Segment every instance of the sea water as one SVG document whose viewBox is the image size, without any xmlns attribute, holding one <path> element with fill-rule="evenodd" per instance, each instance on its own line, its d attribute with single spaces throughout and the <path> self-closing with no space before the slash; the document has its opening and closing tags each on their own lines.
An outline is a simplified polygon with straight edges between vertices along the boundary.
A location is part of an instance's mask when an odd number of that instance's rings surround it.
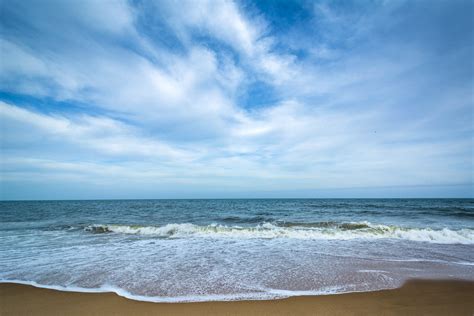
<svg viewBox="0 0 474 316">
<path fill-rule="evenodd" d="M 214 200 L 129 200 L 85 201 L 0 201 L 0 281 L 21 283 L 62 290 L 92 292 L 115 292 L 123 296 L 140 300 L 164 302 L 257 299 L 272 299 L 298 295 L 317 295 L 396 288 L 409 278 L 460 279 L 474 280 L 474 199 L 218 199 Z"/>
</svg>

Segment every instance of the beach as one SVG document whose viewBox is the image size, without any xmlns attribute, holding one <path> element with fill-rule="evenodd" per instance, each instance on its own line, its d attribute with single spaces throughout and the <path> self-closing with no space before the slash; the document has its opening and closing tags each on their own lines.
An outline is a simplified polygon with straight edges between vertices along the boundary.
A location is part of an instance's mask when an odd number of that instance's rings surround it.
<svg viewBox="0 0 474 316">
<path fill-rule="evenodd" d="M 173 200 L 2 202 L 2 219 L 0 227 L 0 315 L 309 315 L 474 315 L 474 230 L 472 224 L 472 200 L 349 200 L 288 200 Z"/>
<path fill-rule="evenodd" d="M 0 315 L 155 315 L 278 315 L 460 315 L 472 315 L 474 311 L 474 282 L 453 280 L 410 280 L 400 288 L 390 290 L 332 295 L 291 297 L 286 299 L 272 300 L 184 303 L 154 303 L 129 300 L 112 293 L 87 293 L 65 292 L 9 283 L 0 284 Z"/>
<path fill-rule="evenodd" d="M 474 59 L 474 0 L 376 1 L 115 0 L 111 1 L 11 0 L 0 4 L 0 315 L 474 315 Z"/>
<path fill-rule="evenodd" d="M 0 282 L 21 284 L 63 291 L 89 293 L 115 293 L 130 300 L 160 303 L 180 303 L 222 301 L 263 301 L 305 296 L 309 297 L 400 288 L 409 279 L 474 281 L 474 251 L 473 200 L 465 199 L 440 200 L 432 199 L 407 200 L 387 199 L 258 199 L 252 200 L 238 199 L 234 200 L 146 200 L 1 202 L 0 225 Z"/>
</svg>

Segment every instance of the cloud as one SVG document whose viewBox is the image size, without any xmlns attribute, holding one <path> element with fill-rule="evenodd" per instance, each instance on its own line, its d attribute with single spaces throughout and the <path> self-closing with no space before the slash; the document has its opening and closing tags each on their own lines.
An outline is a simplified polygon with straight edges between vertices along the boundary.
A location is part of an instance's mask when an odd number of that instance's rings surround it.
<svg viewBox="0 0 474 316">
<path fill-rule="evenodd" d="M 104 32 L 112 28 L 107 18 L 95 24 L 105 23 L 104 27 L 83 28 L 83 24 L 96 17 L 83 17 L 87 10 L 67 12 L 66 16 L 76 14 L 76 24 L 60 19 L 45 23 L 48 14 L 58 15 L 62 14 L 63 7 L 51 4 L 49 8 L 36 12 L 34 7 L 20 8 L 35 16 L 30 22 L 41 35 L 37 40 L 8 36 L 4 41 L 2 52 L 4 63 L 2 67 L 3 76 L 1 83 L 3 90 L 68 102 L 72 101 L 92 105 L 124 118 L 131 118 L 168 138 L 193 139 L 216 137 L 230 120 L 235 120 L 241 112 L 234 100 L 245 73 L 230 56 L 221 55 L 202 45 L 191 45 L 181 54 L 175 54 L 153 44 L 151 39 L 139 34 L 133 22 L 133 12 L 119 14 L 128 16 L 123 22 L 117 21 L 116 32 Z M 68 36 L 46 36 L 52 28 L 61 29 L 65 23 Z M 115 2 L 105 2 L 105 4 L 115 8 Z M 125 48 L 129 41 L 134 49 Z M 59 52 L 54 51 L 60 45 Z M 122 9 L 127 7 L 120 3 Z M 21 21 L 22 17 L 14 16 Z"/>
<path fill-rule="evenodd" d="M 151 157 L 161 160 L 185 160 L 190 159 L 191 155 L 185 151 L 168 145 L 155 139 L 148 139 L 140 135 L 136 129 L 121 122 L 105 117 L 95 117 L 87 115 L 76 116 L 72 118 L 56 115 L 51 116 L 30 111 L 0 101 L 0 116 L 6 127 L 3 132 L 3 136 L 11 142 L 18 136 L 25 137 L 17 134 L 19 130 L 27 131 L 29 139 L 33 140 L 42 141 L 42 146 L 53 145 L 57 144 L 62 145 L 68 144 L 72 147 L 77 145 L 86 150 L 92 150 L 106 155 L 124 157 Z"/>
<path fill-rule="evenodd" d="M 48 0 L 40 7 L 36 2 L 7 3 L 2 13 L 0 81 L 1 99 L 0 108 L 2 155 L 2 176 L 8 189 L 15 183 L 38 181 L 67 184 L 81 183 L 76 189 L 96 183 L 105 183 L 115 187 L 119 176 L 132 186 L 191 192 L 211 191 L 215 189 L 269 191 L 428 185 L 452 185 L 473 182 L 472 149 L 472 42 L 452 38 L 459 30 L 446 31 L 446 37 L 435 41 L 429 36 L 439 21 L 449 21 L 441 3 L 430 9 L 424 21 L 418 23 L 418 17 L 426 8 L 420 4 L 376 2 L 372 5 L 337 4 L 322 2 L 310 6 L 308 19 L 277 32 L 271 22 L 282 17 L 254 6 L 231 1 L 135 1 L 86 1 L 72 5 Z M 463 5 L 457 3 L 448 13 L 459 14 L 460 24 L 466 25 Z M 457 49 L 439 49 L 440 41 L 452 45 Z M 422 29 L 416 37 L 408 31 L 415 25 Z M 459 38 L 468 40 L 473 31 L 463 31 Z"/>
</svg>

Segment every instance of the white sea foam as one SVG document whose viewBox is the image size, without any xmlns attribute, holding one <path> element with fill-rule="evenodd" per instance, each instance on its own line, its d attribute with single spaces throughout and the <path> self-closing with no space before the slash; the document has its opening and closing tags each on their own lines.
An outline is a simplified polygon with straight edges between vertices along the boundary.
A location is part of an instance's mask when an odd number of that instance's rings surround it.
<svg viewBox="0 0 474 316">
<path fill-rule="evenodd" d="M 348 290 L 343 286 L 329 286 L 316 290 L 303 291 L 293 290 L 266 289 L 261 292 L 247 293 L 219 294 L 205 295 L 169 296 L 150 296 L 133 294 L 128 291 L 118 287 L 106 284 L 96 288 L 87 288 L 76 286 L 71 286 L 51 285 L 41 284 L 34 281 L 0 279 L 0 283 L 13 283 L 17 284 L 28 285 L 39 288 L 49 289 L 66 292 L 87 293 L 114 293 L 122 297 L 133 300 L 139 301 L 159 303 L 172 303 L 195 302 L 224 301 L 257 300 L 264 300 L 281 299 L 296 296 L 319 295 L 328 295 L 361 292 L 361 291 Z M 373 291 L 388 288 L 375 288 L 367 291 Z"/>
<path fill-rule="evenodd" d="M 187 238 L 191 237 L 202 238 L 262 238 L 267 239 L 282 238 L 305 239 L 341 240 L 362 239 L 396 239 L 444 244 L 474 244 L 474 229 L 460 229 L 456 230 L 445 228 L 441 229 L 423 228 L 410 228 L 361 222 L 359 223 L 345 223 L 337 225 L 325 226 L 318 225 L 314 227 L 293 225 L 289 226 L 280 226 L 276 224 L 266 223 L 251 227 L 229 226 L 215 224 L 203 226 L 188 223 L 178 224 L 169 224 L 162 226 L 141 226 L 119 225 L 92 225 L 85 228 L 85 230 L 96 233 L 114 233 L 147 235 L 165 238 Z"/>
</svg>

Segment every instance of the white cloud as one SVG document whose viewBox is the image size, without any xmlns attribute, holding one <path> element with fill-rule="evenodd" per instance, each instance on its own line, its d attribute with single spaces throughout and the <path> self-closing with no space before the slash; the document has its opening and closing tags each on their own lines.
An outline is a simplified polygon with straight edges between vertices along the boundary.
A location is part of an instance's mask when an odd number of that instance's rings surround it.
<svg viewBox="0 0 474 316">
<path fill-rule="evenodd" d="M 464 125 L 454 128 L 454 108 L 461 113 L 472 103 L 457 104 L 454 100 L 472 97 L 468 86 L 446 87 L 446 97 L 433 96 L 420 98 L 409 91 L 421 91 L 426 78 L 418 77 L 412 73 L 423 68 L 429 59 L 425 53 L 400 43 L 401 53 L 384 44 L 374 52 L 364 49 L 334 55 L 334 48 L 328 43 L 315 43 L 316 58 L 301 59 L 276 48 L 278 38 L 270 36 L 263 17 L 246 13 L 238 4 L 228 1 L 199 1 L 154 3 L 136 7 L 126 2 L 87 2 L 72 8 L 62 2 L 48 2 L 41 11 L 21 3 L 8 5 L 8 12 L 27 25 L 21 34 L 2 32 L 1 46 L 0 85 L 3 91 L 80 104 L 79 113 L 53 105 L 49 111 L 13 103 L 0 102 L 0 116 L 2 124 L 2 177 L 11 181 L 32 178 L 27 175 L 51 176 L 55 180 L 113 183 L 118 174 L 132 183 L 200 186 L 257 189 L 299 189 L 401 185 L 455 184 L 472 182 L 472 139 L 464 135 L 473 129 Z M 245 109 L 239 102 L 242 91 L 253 80 L 263 80 L 276 91 L 279 101 L 262 108 Z M 178 38 L 182 49 L 170 50 L 141 29 L 148 27 L 153 29 L 154 23 L 166 24 Z M 195 38 L 204 35 L 231 48 L 222 50 Z M 139 21 L 143 9 L 152 15 L 166 17 L 166 21 Z M 330 24 L 342 23 L 333 13 L 324 11 Z M 405 102 L 412 102 L 414 110 L 407 116 L 402 108 L 409 109 Z M 368 32 L 363 21 L 358 24 L 358 32 Z M 447 131 L 463 135 L 442 137 Z M 450 123 L 441 128 L 435 128 L 450 119 Z M 35 40 L 30 34 L 40 34 Z"/>
<path fill-rule="evenodd" d="M 248 17 L 234 1 L 220 1 L 206 0 L 204 1 L 179 1 L 179 6 L 174 2 L 168 2 L 167 5 L 153 8 L 159 12 L 165 10 L 168 15 L 166 20 L 177 34 L 189 45 L 192 45 L 192 33 L 204 33 L 231 46 L 239 55 L 245 65 L 257 73 L 261 79 L 277 84 L 290 80 L 295 73 L 294 56 L 288 54 L 276 53 L 273 48 L 275 39 L 267 34 L 266 22 L 256 14 Z"/>
<path fill-rule="evenodd" d="M 11 127 L 3 129 L 4 137 L 15 139 L 18 130 L 28 131 L 29 138 L 33 140 L 41 140 L 46 147 L 48 142 L 78 145 L 87 150 L 92 150 L 107 155 L 126 157 L 150 157 L 160 160 L 171 160 L 175 161 L 192 159 L 190 153 L 154 139 L 148 139 L 140 135 L 136 129 L 125 124 L 109 118 L 84 115 L 75 116 L 71 119 L 63 116 L 55 115 L 51 116 L 30 111 L 0 101 L 0 116 L 4 124 Z"/>
</svg>

